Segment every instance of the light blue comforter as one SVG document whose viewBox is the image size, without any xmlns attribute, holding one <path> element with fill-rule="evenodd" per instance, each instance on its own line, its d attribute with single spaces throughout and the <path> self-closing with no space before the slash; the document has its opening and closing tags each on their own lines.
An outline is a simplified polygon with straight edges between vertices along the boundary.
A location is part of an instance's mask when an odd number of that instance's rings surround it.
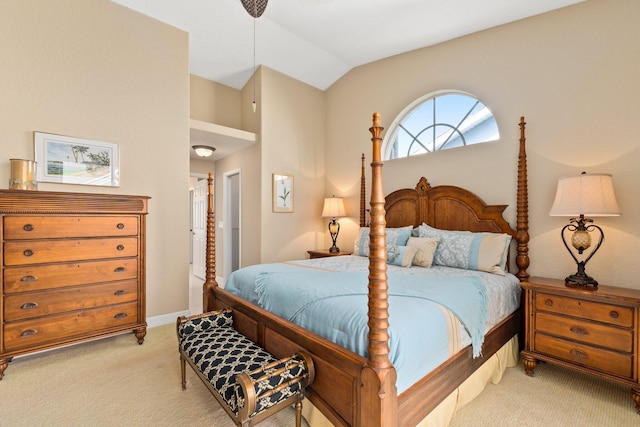
<svg viewBox="0 0 640 427">
<path fill-rule="evenodd" d="M 438 304 L 447 308 L 458 317 L 471 337 L 475 356 L 480 354 L 484 335 L 486 312 L 486 294 L 482 282 L 475 277 L 442 276 L 426 278 L 422 276 L 393 275 L 389 273 L 389 311 L 390 359 L 397 371 L 397 386 L 399 394 L 446 360 L 449 356 L 449 338 L 446 320 Z M 233 273 L 225 285 L 225 289 L 307 329 L 363 356 L 367 357 L 367 282 L 367 272 L 326 272 L 284 264 L 264 264 L 244 268 Z"/>
</svg>

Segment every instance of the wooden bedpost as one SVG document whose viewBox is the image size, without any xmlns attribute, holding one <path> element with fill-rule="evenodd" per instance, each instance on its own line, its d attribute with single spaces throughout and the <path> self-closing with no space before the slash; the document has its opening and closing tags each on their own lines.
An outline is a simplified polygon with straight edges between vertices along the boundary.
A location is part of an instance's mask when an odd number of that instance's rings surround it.
<svg viewBox="0 0 640 427">
<path fill-rule="evenodd" d="M 366 189 L 365 166 L 365 156 L 362 152 L 361 161 L 361 176 L 360 199 L 360 227 L 367 227 L 366 218 L 366 205 L 365 201 L 366 197 Z"/>
<path fill-rule="evenodd" d="M 381 134 L 384 128 L 380 126 L 380 113 L 373 113 L 373 125 L 370 129 L 373 143 L 371 197 L 370 242 L 368 300 L 368 358 L 362 372 L 361 426 L 378 426 L 392 427 L 397 425 L 397 402 L 396 371 L 389 359 L 389 336 L 388 290 L 386 269 L 386 238 L 385 201 L 382 185 Z"/>
<path fill-rule="evenodd" d="M 206 280 L 203 286 L 203 311 L 207 312 L 215 309 L 215 301 L 213 291 L 218 285 L 215 279 L 216 275 L 215 231 L 215 219 L 213 199 L 213 176 L 211 172 L 208 175 L 208 189 L 207 194 L 208 198 L 207 219 L 206 261 L 205 262 L 206 272 L 205 276 Z"/>
<path fill-rule="evenodd" d="M 528 253 L 528 244 L 529 240 L 528 225 L 528 191 L 527 168 L 527 162 L 525 144 L 526 140 L 525 135 L 525 118 L 521 116 L 520 123 L 520 132 L 518 166 L 517 203 L 517 218 L 516 239 L 517 245 L 516 250 L 517 252 L 516 263 L 518 270 L 516 275 L 522 282 L 529 278 L 527 271 L 530 261 Z"/>
</svg>

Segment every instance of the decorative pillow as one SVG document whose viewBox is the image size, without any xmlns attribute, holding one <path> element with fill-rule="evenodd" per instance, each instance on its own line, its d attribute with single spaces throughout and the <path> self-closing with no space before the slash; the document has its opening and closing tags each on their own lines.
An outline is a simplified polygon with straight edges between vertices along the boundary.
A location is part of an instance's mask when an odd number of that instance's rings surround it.
<svg viewBox="0 0 640 427">
<path fill-rule="evenodd" d="M 388 265 L 389 264 L 404 267 L 410 267 L 415 256 L 418 250 L 416 246 L 407 246 L 387 245 L 387 257 L 386 261 Z"/>
<path fill-rule="evenodd" d="M 386 228 L 386 244 L 388 245 L 405 246 L 412 230 L 412 226 L 406 226 L 408 227 L 394 228 Z M 354 245 L 354 254 L 361 256 L 369 256 L 369 245 L 370 241 L 369 236 L 370 231 L 369 227 L 361 227 L 358 232 Z"/>
<path fill-rule="evenodd" d="M 413 265 L 430 268 L 440 239 L 436 238 L 430 238 L 410 237 L 407 242 L 407 246 L 417 248 L 416 254 L 413 260 Z"/>
<path fill-rule="evenodd" d="M 504 275 L 506 268 L 506 260 L 511 239 L 511 235 L 500 233 L 474 233 L 467 231 L 451 231 L 436 229 L 424 224 L 418 228 L 420 237 L 440 238 L 434 257 L 433 264 L 472 270 L 484 271 L 497 274 Z"/>
</svg>

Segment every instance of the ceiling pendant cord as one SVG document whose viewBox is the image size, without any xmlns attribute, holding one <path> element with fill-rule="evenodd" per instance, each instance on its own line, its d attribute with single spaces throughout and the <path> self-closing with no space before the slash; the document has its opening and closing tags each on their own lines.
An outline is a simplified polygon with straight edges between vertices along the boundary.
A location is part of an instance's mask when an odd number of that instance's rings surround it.
<svg viewBox="0 0 640 427">
<path fill-rule="evenodd" d="M 256 106 L 257 108 L 256 101 L 256 19 L 254 16 L 253 21 L 253 78 L 253 98 L 252 107 L 254 114 L 256 111 Z M 254 1 L 254 15 L 256 11 L 256 4 Z"/>
</svg>

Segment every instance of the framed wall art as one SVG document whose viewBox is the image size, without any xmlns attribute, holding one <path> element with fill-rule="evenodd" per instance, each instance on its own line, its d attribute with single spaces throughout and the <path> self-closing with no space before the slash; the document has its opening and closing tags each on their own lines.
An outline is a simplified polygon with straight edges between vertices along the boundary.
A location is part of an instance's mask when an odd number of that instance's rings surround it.
<svg viewBox="0 0 640 427">
<path fill-rule="evenodd" d="M 44 182 L 118 187 L 119 183 L 119 156 L 118 145 L 114 143 L 90 140 L 66 136 L 57 135 L 39 132 L 34 132 L 34 138 L 35 142 L 36 172 L 37 181 Z"/>
<path fill-rule="evenodd" d="M 290 175 L 276 174 L 274 172 L 272 179 L 272 193 L 273 198 L 272 203 L 272 208 L 273 212 L 293 212 L 294 182 L 294 177 Z"/>
</svg>

